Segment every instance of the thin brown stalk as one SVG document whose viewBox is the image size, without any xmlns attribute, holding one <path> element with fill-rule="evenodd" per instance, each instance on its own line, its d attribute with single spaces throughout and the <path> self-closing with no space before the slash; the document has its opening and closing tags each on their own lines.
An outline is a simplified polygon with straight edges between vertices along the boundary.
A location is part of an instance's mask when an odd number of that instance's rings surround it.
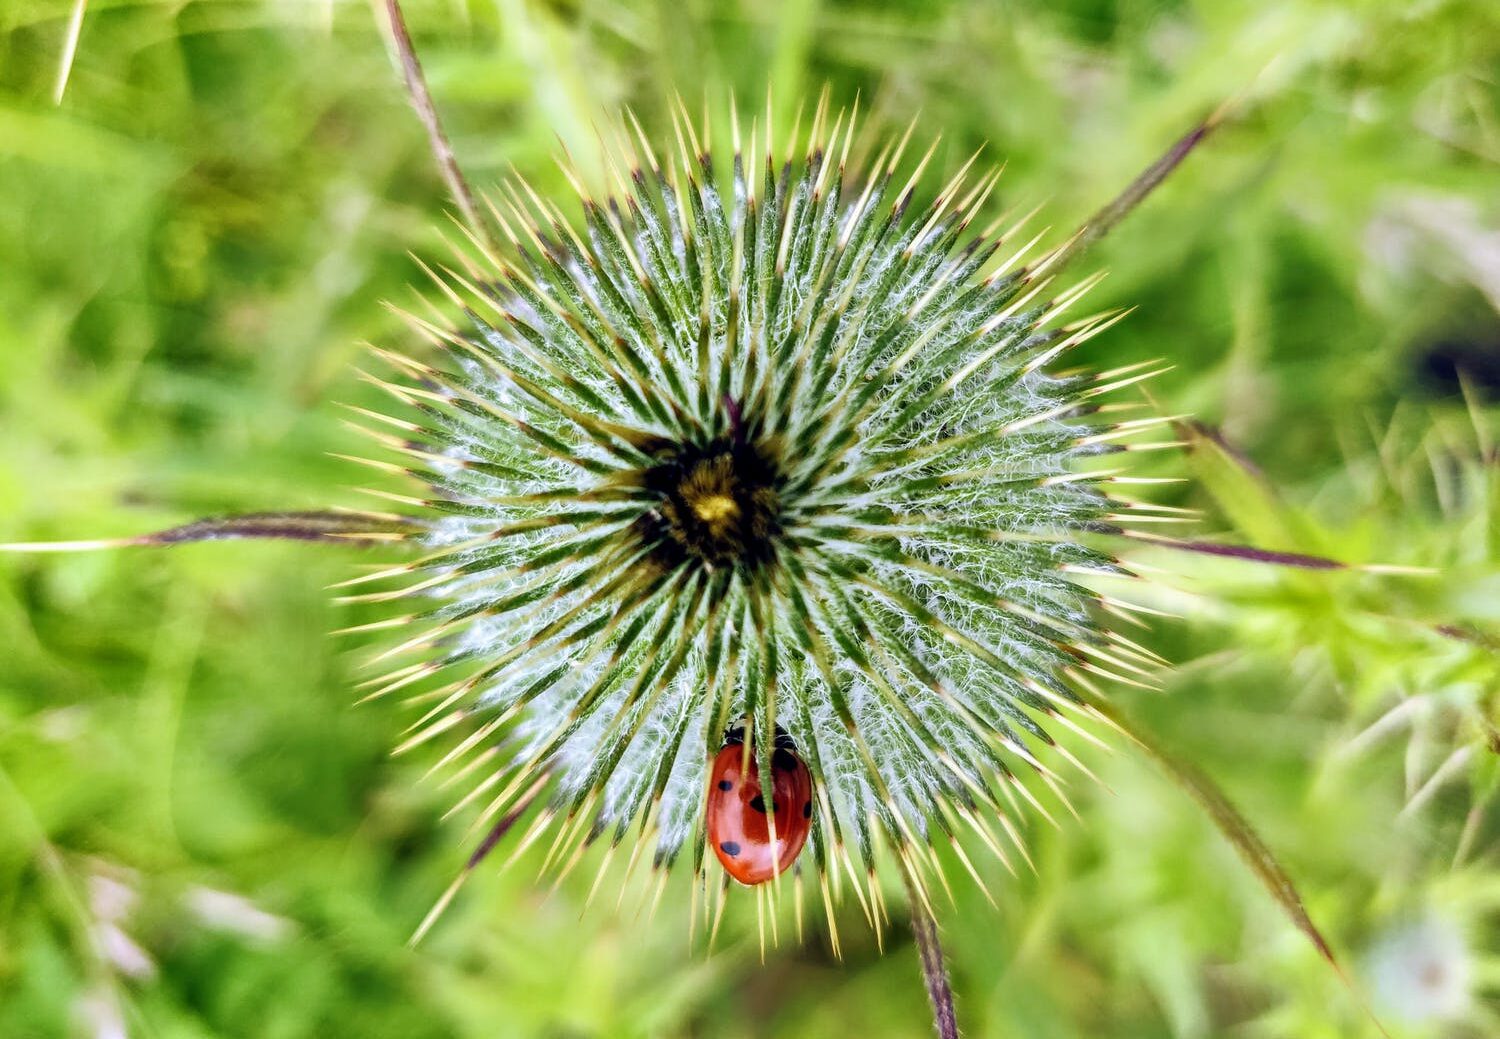
<svg viewBox="0 0 1500 1039">
<path fill-rule="evenodd" d="M 409 99 L 427 133 L 433 155 L 451 196 L 459 208 L 465 223 L 478 234 L 485 234 L 485 225 L 481 222 L 472 192 L 458 164 L 433 102 L 398 0 L 386 0 L 385 6 L 392 39 L 400 62 Z"/>
<path fill-rule="evenodd" d="M 906 880 L 914 937 L 918 952 L 926 990 L 933 1010 L 935 1030 L 940 1039 L 960 1039 L 951 986 L 947 975 L 937 923 L 914 887 L 911 878 L 902 873 Z"/>
<path fill-rule="evenodd" d="M 547 776 L 544 771 L 541 778 L 523 795 L 512 810 L 496 822 L 468 859 L 463 869 L 431 908 L 407 943 L 412 946 L 419 944 L 451 903 L 467 879 L 487 857 L 504 837 L 526 813 L 547 784 Z"/>
<path fill-rule="evenodd" d="M 318 510 L 310 511 L 263 512 L 202 519 L 164 530 L 121 538 L 0 544 L 0 552 L 55 553 L 138 546 L 162 546 L 205 541 L 260 539 L 352 543 L 400 541 L 422 529 L 421 524 L 393 515 L 345 511 Z"/>
<path fill-rule="evenodd" d="M 1123 713 L 1109 704 L 1093 698 L 1090 706 L 1139 747 L 1165 772 L 1172 781 L 1200 806 L 1218 831 L 1232 846 L 1287 918 L 1304 936 L 1333 971 L 1381 1035 L 1389 1039 L 1389 1035 L 1352 977 L 1344 971 L 1329 942 L 1309 914 L 1299 891 L 1281 864 L 1257 832 L 1210 777 L 1192 764 L 1172 753 L 1127 719 Z"/>
<path fill-rule="evenodd" d="M 1158 187 L 1225 118 L 1231 105 L 1222 105 L 1176 141 L 1156 160 L 1139 174 L 1123 191 L 1089 218 L 1068 241 L 1041 262 L 1054 273 L 1064 267 L 1111 231 Z"/>
</svg>

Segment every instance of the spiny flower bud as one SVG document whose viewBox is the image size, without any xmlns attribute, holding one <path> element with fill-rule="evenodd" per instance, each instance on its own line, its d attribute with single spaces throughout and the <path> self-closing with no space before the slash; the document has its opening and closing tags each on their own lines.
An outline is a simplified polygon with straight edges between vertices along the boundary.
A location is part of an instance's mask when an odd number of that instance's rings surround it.
<svg viewBox="0 0 1500 1039">
<path fill-rule="evenodd" d="M 675 159 L 662 163 L 634 118 L 611 148 L 612 193 L 583 199 L 580 224 L 518 180 L 491 209 L 503 248 L 474 231 L 458 267 L 430 271 L 448 317 L 404 316 L 436 360 L 377 350 L 395 375 L 372 379 L 399 404 L 371 430 L 429 490 L 398 500 L 427 525 L 421 559 L 365 578 L 398 583 L 362 598 L 412 600 L 418 607 L 385 625 L 419 631 L 381 655 L 397 666 L 372 684 L 372 695 L 415 691 L 428 710 L 406 747 L 467 726 L 442 764 L 466 770 L 482 825 L 536 809 L 520 847 L 558 826 L 548 860 L 568 868 L 599 837 L 639 858 L 706 872 L 710 764 L 733 726 L 742 725 L 740 773 L 754 777 L 771 844 L 800 839 L 826 899 L 830 878 L 872 876 L 879 847 L 893 851 L 919 892 L 936 840 L 971 840 L 1007 856 L 994 822 L 1016 843 L 1016 794 L 1038 804 L 1020 773 L 1057 788 L 1042 753 L 1051 723 L 1092 714 L 1070 688 L 1069 674 L 1141 669 L 1145 654 L 1097 625 L 1084 575 L 1118 570 L 1087 536 L 1116 528 L 1118 507 L 1079 465 L 1156 421 L 1104 425 L 1099 398 L 1153 374 L 1149 367 L 1097 375 L 1055 372 L 1057 360 L 1119 318 L 1116 312 L 1063 321 L 1094 279 L 1061 289 L 1052 278 L 1069 245 L 1034 258 L 1024 219 L 974 230 L 999 175 L 967 164 L 920 205 L 933 147 L 904 174 L 910 132 L 882 146 L 860 174 L 849 167 L 858 113 L 832 115 L 824 98 L 799 159 L 777 157 L 768 120 L 736 135 L 726 184 L 685 112 L 676 122 Z M 776 754 L 804 763 L 812 779 L 810 802 L 775 811 Z M 741 841 L 711 850 L 732 869 Z"/>
</svg>

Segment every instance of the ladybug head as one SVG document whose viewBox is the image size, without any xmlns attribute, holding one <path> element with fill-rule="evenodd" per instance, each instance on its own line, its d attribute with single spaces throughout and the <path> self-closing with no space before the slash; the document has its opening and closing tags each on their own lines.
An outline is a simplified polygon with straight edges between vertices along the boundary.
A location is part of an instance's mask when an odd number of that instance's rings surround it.
<svg viewBox="0 0 1500 1039">
<path fill-rule="evenodd" d="M 732 723 L 726 731 L 723 738 L 722 747 L 743 745 L 747 728 L 746 720 L 742 718 Z M 796 744 L 784 728 L 778 724 L 775 728 L 775 749 L 796 753 Z"/>
</svg>

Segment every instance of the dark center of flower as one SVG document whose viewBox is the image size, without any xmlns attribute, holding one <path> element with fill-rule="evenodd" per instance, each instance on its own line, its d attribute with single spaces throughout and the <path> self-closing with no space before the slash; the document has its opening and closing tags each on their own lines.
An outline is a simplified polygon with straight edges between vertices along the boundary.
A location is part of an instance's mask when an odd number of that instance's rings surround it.
<svg viewBox="0 0 1500 1039">
<path fill-rule="evenodd" d="M 774 539 L 779 529 L 781 475 L 770 453 L 737 431 L 734 435 L 720 437 L 702 445 L 682 445 L 669 448 L 663 462 L 642 472 L 642 484 L 661 498 L 636 528 L 651 545 L 654 559 L 663 566 L 674 567 L 694 561 L 714 567 L 735 566 L 754 568 L 767 564 L 774 557 Z"/>
</svg>

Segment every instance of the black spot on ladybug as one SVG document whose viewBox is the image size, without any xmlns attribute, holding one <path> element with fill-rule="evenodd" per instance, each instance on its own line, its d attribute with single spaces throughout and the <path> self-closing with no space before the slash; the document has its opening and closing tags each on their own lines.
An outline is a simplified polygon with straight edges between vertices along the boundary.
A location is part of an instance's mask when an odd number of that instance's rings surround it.
<svg viewBox="0 0 1500 1039">
<path fill-rule="evenodd" d="M 725 779 L 719 781 L 717 785 L 719 790 L 729 792 L 733 787 L 733 783 L 729 780 Z"/>
<path fill-rule="evenodd" d="M 739 843 L 730 841 L 721 843 L 720 847 L 723 852 L 731 857 L 737 856 L 740 851 Z"/>
<path fill-rule="evenodd" d="M 810 801 L 805 802 L 802 812 L 804 818 L 810 818 L 812 813 L 812 805 Z"/>
<path fill-rule="evenodd" d="M 757 794 L 751 801 L 749 806 L 755 811 L 762 814 L 766 814 L 766 809 L 762 795 Z"/>
<path fill-rule="evenodd" d="M 797 764 L 797 759 L 792 753 L 784 749 L 777 749 L 773 756 L 773 769 L 781 771 L 795 771 Z"/>
</svg>

